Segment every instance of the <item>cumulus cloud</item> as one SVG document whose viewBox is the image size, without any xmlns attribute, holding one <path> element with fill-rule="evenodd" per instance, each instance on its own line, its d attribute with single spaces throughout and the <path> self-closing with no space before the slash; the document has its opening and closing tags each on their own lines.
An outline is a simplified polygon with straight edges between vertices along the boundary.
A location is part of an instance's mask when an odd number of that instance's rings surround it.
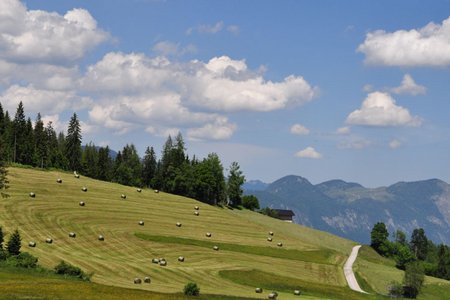
<svg viewBox="0 0 450 300">
<path fill-rule="evenodd" d="M 432 22 L 421 28 L 408 30 L 399 30 L 391 33 L 383 30 L 378 30 L 367 34 L 364 42 L 356 50 L 365 54 L 365 63 L 373 65 L 400 66 L 412 67 L 419 66 L 448 66 L 450 63 L 450 16 L 440 24 L 436 24 Z"/>
<path fill-rule="evenodd" d="M 187 134 L 188 138 L 192 140 L 225 140 L 230 138 L 236 129 L 238 127 L 234 124 L 229 124 L 227 118 L 217 118 L 214 123 L 209 123 L 199 128 L 194 128 L 188 129 Z"/>
<path fill-rule="evenodd" d="M 308 135 L 310 131 L 309 129 L 300 124 L 295 124 L 290 128 L 290 132 L 293 134 L 298 135 Z"/>
<path fill-rule="evenodd" d="M 322 154 L 321 154 L 318 152 L 312 147 L 308 147 L 300 151 L 295 154 L 296 157 L 305 158 L 318 159 L 322 158 Z"/>
<path fill-rule="evenodd" d="M 402 147 L 402 142 L 396 139 L 394 139 L 389 142 L 389 147 L 392 149 L 396 149 L 400 147 L 401 145 Z"/>
<path fill-rule="evenodd" d="M 346 135 L 350 134 L 351 130 L 350 127 L 346 126 L 342 127 L 341 127 L 336 130 L 336 133 L 340 135 Z"/>
<path fill-rule="evenodd" d="M 409 94 L 415 96 L 420 94 L 424 94 L 426 93 L 426 89 L 424 86 L 417 84 L 414 80 L 411 75 L 407 74 L 405 74 L 402 81 L 400 86 L 391 89 L 391 92 L 397 94 Z"/>
<path fill-rule="evenodd" d="M 377 126 L 420 126 L 422 122 L 421 118 L 417 116 L 412 116 L 406 108 L 397 105 L 394 99 L 389 94 L 380 92 L 374 92 L 369 94 L 362 104 L 361 108 L 350 113 L 346 120 L 346 123 L 352 125 Z"/>
<path fill-rule="evenodd" d="M 81 9 L 74 9 L 69 11 L 63 16 L 53 12 L 48 12 L 40 10 L 27 10 L 24 4 L 17 0 L 4 0 L 0 5 L 0 58 L 11 62 L 22 63 L 36 62 L 54 64 L 66 64 L 71 63 L 83 57 L 86 52 L 95 47 L 109 38 L 108 34 L 97 27 L 97 23 L 87 10 Z"/>
</svg>

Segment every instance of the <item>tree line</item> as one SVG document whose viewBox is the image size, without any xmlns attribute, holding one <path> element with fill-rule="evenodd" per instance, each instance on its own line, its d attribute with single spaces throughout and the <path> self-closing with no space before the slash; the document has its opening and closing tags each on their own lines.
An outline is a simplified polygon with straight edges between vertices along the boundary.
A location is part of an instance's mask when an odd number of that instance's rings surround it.
<svg viewBox="0 0 450 300">
<path fill-rule="evenodd" d="M 403 295 L 414 299 L 420 291 L 420 287 L 423 282 L 423 274 L 449 280 L 450 280 L 450 247 L 444 244 L 436 244 L 427 238 L 423 228 L 417 228 L 413 230 L 409 242 L 404 232 L 400 230 L 395 231 L 392 236 L 392 240 L 389 240 L 389 233 L 384 222 L 377 222 L 374 226 L 371 232 L 371 247 L 381 255 L 385 257 L 393 258 L 396 263 L 396 267 L 405 271 L 405 277 L 403 289 Z"/>
<path fill-rule="evenodd" d="M 207 157 L 200 159 L 194 156 L 191 158 L 187 155 L 185 143 L 180 132 L 174 139 L 170 135 L 166 140 L 159 160 L 152 146 L 147 147 L 143 159 L 140 158 L 134 145 L 128 144 L 112 158 L 109 146 L 99 147 L 92 143 L 82 145 L 82 135 L 80 121 L 76 113 L 72 115 L 66 132 L 56 132 L 51 121 L 45 125 L 39 112 L 33 124 L 30 117 L 26 118 L 23 103 L 20 101 L 13 119 L 8 111 L 4 111 L 0 102 L 0 191 L 7 187 L 6 172 L 3 163 L 29 165 L 45 169 L 54 168 L 65 170 L 76 171 L 80 174 L 105 181 L 109 181 L 131 186 L 152 188 L 179 195 L 190 197 L 209 204 L 226 204 L 234 206 L 242 206 L 242 186 L 245 181 L 245 177 L 237 162 L 233 162 L 229 167 L 227 176 L 224 175 L 224 168 L 219 157 L 216 153 L 210 153 Z"/>
</svg>

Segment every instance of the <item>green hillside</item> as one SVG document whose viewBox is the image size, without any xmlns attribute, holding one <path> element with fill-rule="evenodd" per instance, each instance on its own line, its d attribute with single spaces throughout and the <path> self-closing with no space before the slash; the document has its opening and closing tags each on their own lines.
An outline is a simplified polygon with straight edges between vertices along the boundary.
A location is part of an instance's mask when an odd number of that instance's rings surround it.
<svg viewBox="0 0 450 300">
<path fill-rule="evenodd" d="M 299 299 L 291 293 L 296 287 L 305 292 L 301 299 L 327 298 L 338 299 L 376 299 L 374 295 L 364 296 L 347 289 L 342 266 L 355 243 L 326 233 L 287 223 L 245 210 L 213 207 L 194 200 L 145 189 L 140 193 L 134 188 L 90 179 L 82 176 L 79 180 L 69 173 L 17 168 L 9 168 L 10 198 L 0 200 L 0 224 L 8 234 L 18 227 L 22 237 L 23 250 L 37 256 L 42 266 L 52 268 L 62 260 L 80 267 L 87 273 L 93 273 L 92 279 L 94 283 L 123 288 L 139 289 L 162 293 L 180 293 L 187 282 L 194 281 L 200 286 L 202 294 L 213 294 L 243 297 L 266 298 L 270 290 L 279 290 L 280 299 Z M 360 274 L 376 292 L 385 293 L 384 282 L 372 278 L 377 272 L 382 271 L 397 279 L 401 273 L 389 265 L 379 263 L 369 255 L 358 264 Z M 450 291 L 446 281 L 426 279 L 428 284 L 444 286 L 444 291 Z M 135 276 L 142 279 L 146 276 L 151 277 L 152 283 L 133 284 Z M 162 257 L 167 260 L 167 266 L 160 266 L 152 263 L 152 259 Z M 274 231 L 273 242 L 267 242 L 268 231 Z M 254 289 L 258 286 L 264 288 L 264 294 L 256 294 Z M 29 241 L 35 241 L 37 245 L 34 249 L 27 246 Z M 194 206 L 199 206 L 199 216 L 194 215 Z M 69 232 L 76 232 L 76 238 L 69 238 Z M 45 243 L 46 238 L 53 238 L 53 244 Z M 185 256 L 184 263 L 177 260 L 178 256 Z M 104 241 L 98 241 L 98 235 L 104 235 Z M 30 191 L 36 193 L 35 199 L 29 196 Z M 212 250 L 215 245 L 220 246 L 218 251 Z M 211 237 L 205 237 L 207 232 L 213 233 Z M 139 225 L 140 219 L 145 222 L 143 226 Z M 56 183 L 58 178 L 62 178 L 62 183 Z M 82 192 L 82 187 L 87 187 L 87 192 Z M 85 206 L 79 206 L 80 201 L 85 202 Z M 126 195 L 126 199 L 121 198 L 122 193 Z M 181 223 L 181 227 L 176 226 L 177 221 Z M 276 245 L 282 241 L 282 248 Z"/>
</svg>

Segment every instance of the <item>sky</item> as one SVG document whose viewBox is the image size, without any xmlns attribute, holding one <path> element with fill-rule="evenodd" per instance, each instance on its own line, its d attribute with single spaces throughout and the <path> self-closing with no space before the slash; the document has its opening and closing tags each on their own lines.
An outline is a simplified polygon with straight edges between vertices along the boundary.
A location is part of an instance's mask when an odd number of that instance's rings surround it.
<svg viewBox="0 0 450 300">
<path fill-rule="evenodd" d="M 450 182 L 450 1 L 389 1 L 309 1 L 97 0 L 30 0 L 26 1 L 0 0 L 0 104 L 13 115 L 19 102 L 23 102 L 26 114 L 34 120 L 38 112 L 59 131 L 66 131 L 68 120 L 75 111 L 81 120 L 83 141 L 120 150 L 127 144 L 133 143 L 142 157 L 147 146 L 153 146 L 158 154 L 168 135 L 183 134 L 189 156 L 205 157 L 210 152 L 218 153 L 225 168 L 237 160 L 247 180 L 258 179 L 269 183 L 286 175 L 300 175 L 315 183 L 336 179 L 360 183 L 367 187 L 387 186 L 396 182 L 437 178 Z"/>
</svg>

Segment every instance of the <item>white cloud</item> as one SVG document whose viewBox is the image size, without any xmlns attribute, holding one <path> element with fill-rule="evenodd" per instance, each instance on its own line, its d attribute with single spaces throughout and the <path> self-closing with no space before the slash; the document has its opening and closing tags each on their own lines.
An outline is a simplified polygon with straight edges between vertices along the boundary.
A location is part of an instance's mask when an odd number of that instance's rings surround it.
<svg viewBox="0 0 450 300">
<path fill-rule="evenodd" d="M 372 142 L 366 139 L 358 137 L 350 137 L 342 141 L 338 144 L 338 148 L 341 149 L 356 149 L 358 150 L 363 149 L 369 147 L 372 143 Z"/>
<path fill-rule="evenodd" d="M 213 123 L 209 123 L 199 128 L 194 128 L 188 129 L 187 134 L 188 138 L 192 140 L 226 140 L 230 138 L 236 129 L 238 127 L 234 124 L 230 124 L 226 118 L 219 118 Z"/>
<path fill-rule="evenodd" d="M 44 89 L 38 89 L 31 85 L 26 86 L 12 85 L 0 95 L 0 102 L 5 105 L 5 106 L 8 111 L 15 111 L 19 102 L 22 101 L 27 113 L 37 113 L 39 112 L 47 114 L 57 114 L 62 112 L 67 109 L 72 109 L 76 108 L 80 109 L 85 108 L 91 105 L 92 101 L 90 98 L 78 96 L 75 92 L 67 91 L 48 90 Z"/>
<path fill-rule="evenodd" d="M 217 23 L 213 24 L 203 24 L 196 27 L 192 27 L 187 30 L 186 33 L 186 34 L 190 35 L 191 34 L 195 31 L 202 34 L 215 34 L 221 31 L 224 27 L 224 22 L 222 21 L 218 21 Z"/>
<path fill-rule="evenodd" d="M 152 49 L 155 52 L 159 55 L 168 56 L 180 56 L 186 54 L 190 54 L 195 53 L 197 52 L 197 48 L 192 44 L 190 44 L 185 47 L 181 46 L 181 44 L 179 43 L 175 43 L 168 41 L 163 41 L 156 43 Z"/>
<path fill-rule="evenodd" d="M 298 135 L 308 135 L 310 132 L 310 130 L 302 125 L 300 124 L 295 124 L 290 128 L 290 132 L 293 134 Z"/>
<path fill-rule="evenodd" d="M 450 17 L 440 24 L 430 23 L 420 29 L 400 30 L 390 33 L 383 30 L 378 30 L 367 34 L 364 43 L 358 46 L 357 51 L 364 53 L 366 56 L 365 61 L 367 64 L 392 66 L 406 66 L 410 67 L 419 66 L 448 66 L 450 63 Z"/>
<path fill-rule="evenodd" d="M 304 158 L 319 159 L 323 156 L 312 147 L 308 147 L 300 151 L 295 154 L 296 157 Z"/>
<path fill-rule="evenodd" d="M 400 147 L 401 145 L 402 147 L 402 142 L 396 139 L 394 139 L 389 142 L 389 147 L 392 149 L 396 149 Z"/>
<path fill-rule="evenodd" d="M 346 135 L 350 134 L 351 130 L 350 127 L 346 126 L 345 127 L 341 127 L 336 130 L 336 133 L 340 135 Z"/>
<path fill-rule="evenodd" d="M 38 62 L 52 64 L 69 64 L 83 57 L 86 52 L 95 47 L 109 38 L 108 34 L 97 27 L 96 21 L 87 10 L 81 9 L 74 9 L 69 11 L 63 16 L 53 12 L 48 12 L 40 10 L 28 10 L 20 1 L 7 0 L 2 2 L 0 9 L 0 54 L 0 58 L 11 62 L 22 63 L 34 63 Z"/>
<path fill-rule="evenodd" d="M 240 30 L 239 26 L 235 25 L 230 25 L 228 26 L 227 27 L 227 31 L 231 32 L 232 33 L 237 35 L 238 33 L 239 35 Z"/>
<path fill-rule="evenodd" d="M 415 96 L 420 94 L 424 94 L 426 93 L 426 89 L 423 85 L 418 85 L 414 80 L 409 74 L 405 74 L 402 81 L 400 86 L 391 89 L 391 93 L 392 92 L 396 94 L 409 94 Z"/>
<path fill-rule="evenodd" d="M 369 94 L 362 104 L 360 109 L 356 110 L 349 114 L 346 121 L 347 124 L 355 125 L 374 126 L 420 126 L 422 122 L 421 118 L 417 116 L 412 116 L 407 109 L 397 105 L 394 99 L 388 93 L 374 92 Z"/>
</svg>

